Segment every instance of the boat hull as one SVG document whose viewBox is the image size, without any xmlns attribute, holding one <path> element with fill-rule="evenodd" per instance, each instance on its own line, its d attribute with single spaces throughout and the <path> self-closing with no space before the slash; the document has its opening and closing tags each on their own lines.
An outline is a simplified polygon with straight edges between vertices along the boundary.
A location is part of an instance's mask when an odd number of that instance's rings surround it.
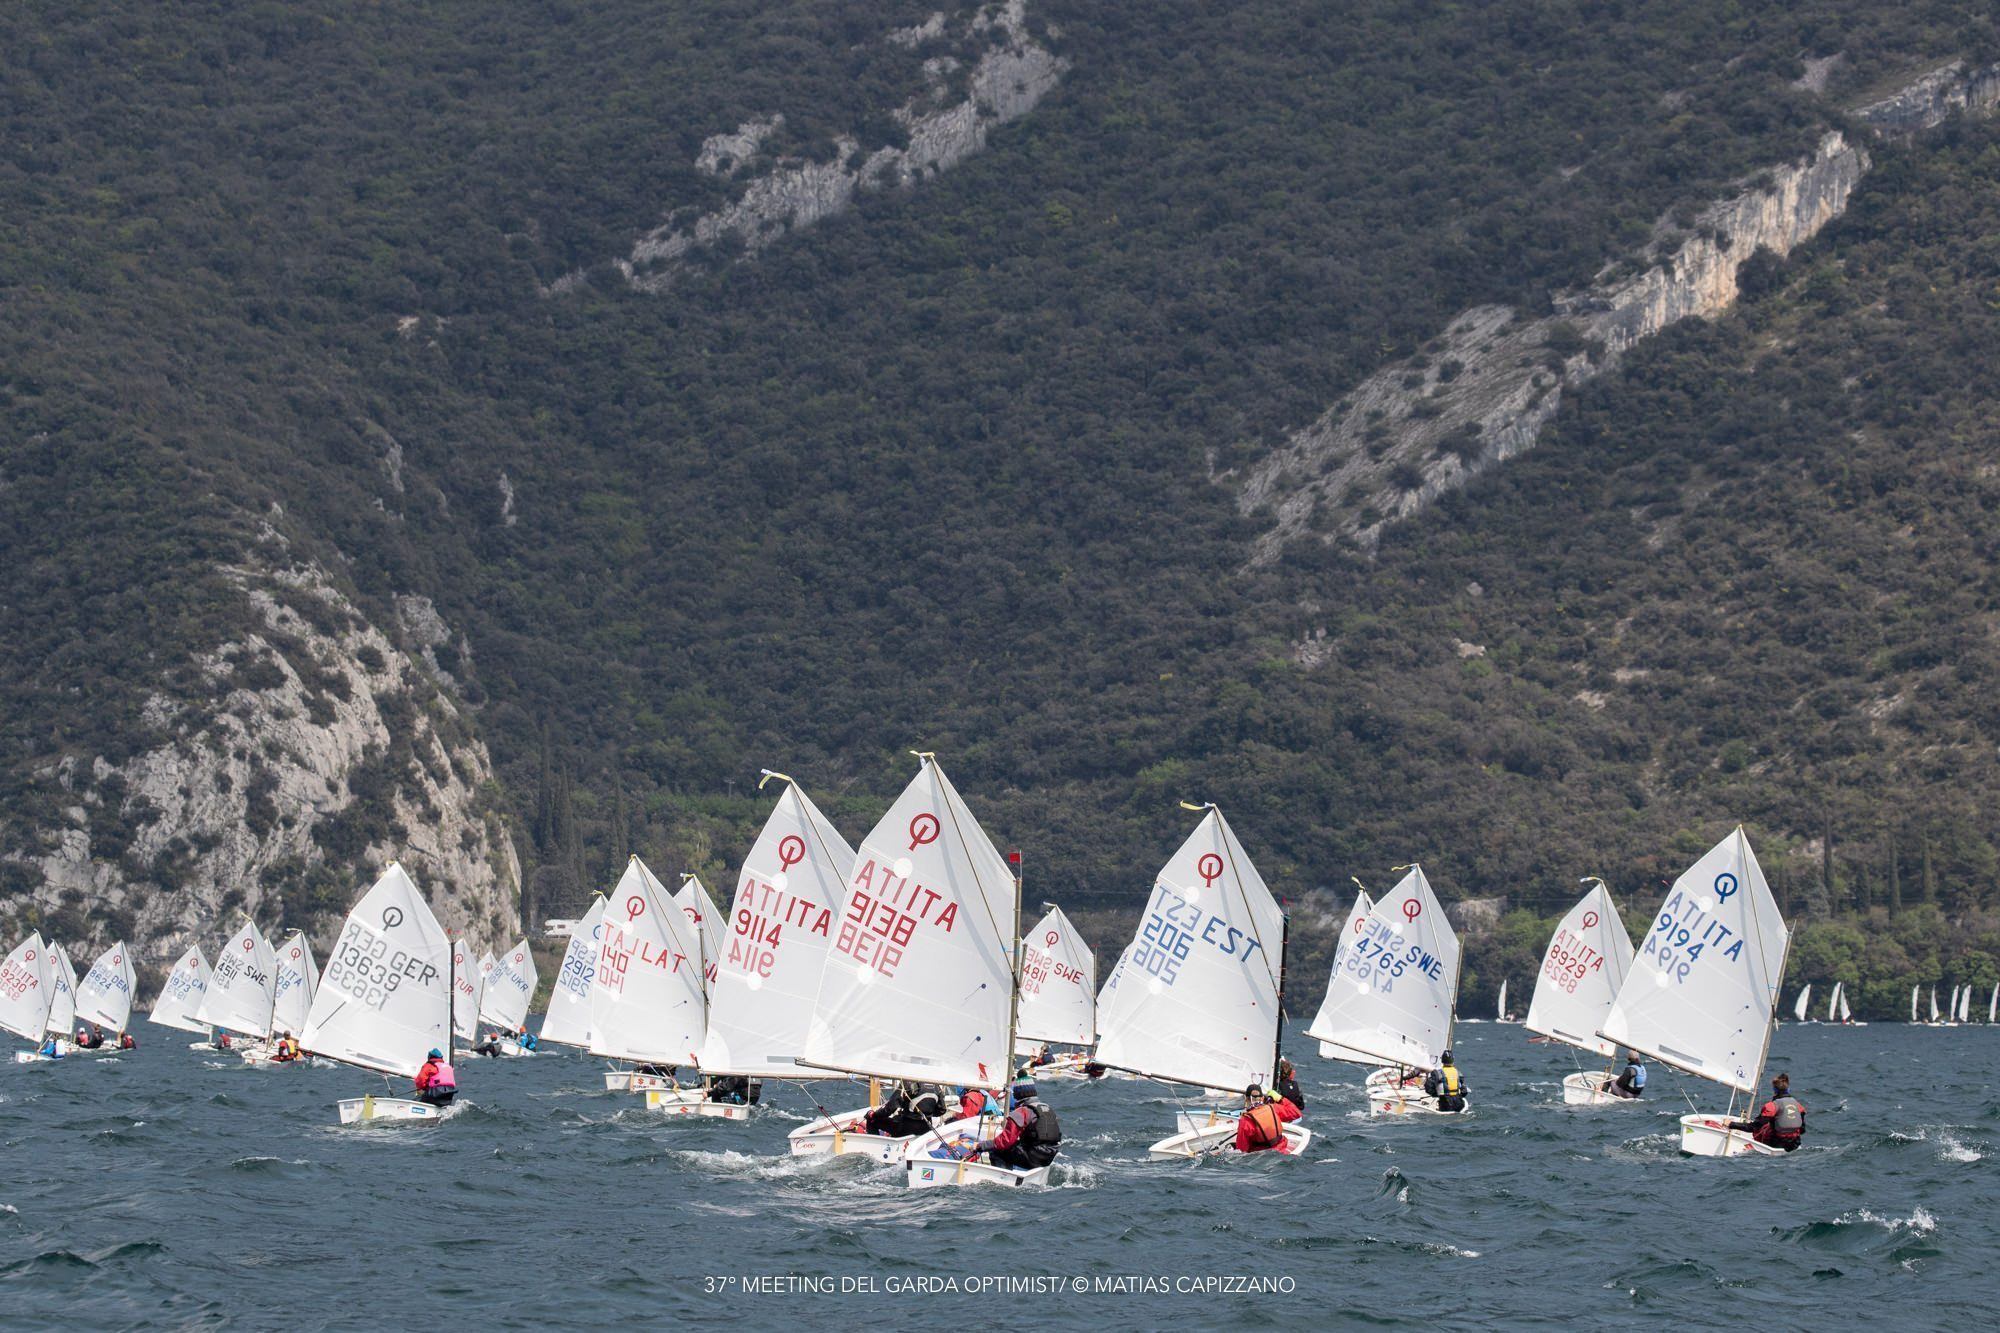
<svg viewBox="0 0 2000 1333">
<path fill-rule="evenodd" d="M 682 1091 L 697 1097 L 701 1094 L 698 1087 L 680 1089 L 671 1076 L 639 1073 L 635 1071 L 611 1070 L 604 1073 L 606 1091 L 644 1093 Z"/>
<path fill-rule="evenodd" d="M 886 1163 L 901 1162 L 910 1146 L 919 1136 L 899 1138 L 868 1134 L 860 1129 L 870 1107 L 853 1111 L 828 1115 L 792 1130 L 787 1138 L 793 1156 L 829 1155 L 844 1156 L 859 1156 Z"/>
<path fill-rule="evenodd" d="M 1462 1116 L 1470 1110 L 1469 1106 L 1464 1110 L 1452 1112 L 1440 1110 L 1436 1100 L 1418 1088 L 1380 1086 L 1368 1088 L 1369 1107 L 1371 1114 L 1393 1116 L 1427 1115 L 1436 1116 Z"/>
<path fill-rule="evenodd" d="M 1051 1168 L 1045 1167 L 1022 1171 L 981 1162 L 921 1159 L 905 1161 L 906 1187 L 915 1189 L 983 1185 L 1017 1188 L 1047 1185 Z"/>
<path fill-rule="evenodd" d="M 1295 1122 L 1282 1127 L 1288 1150 L 1282 1153 L 1271 1151 L 1238 1155 L 1234 1145 L 1237 1125 L 1235 1116 L 1210 1125 L 1185 1129 L 1153 1144 L 1148 1148 L 1149 1158 L 1158 1161 L 1184 1161 L 1209 1155 L 1297 1157 L 1311 1142 L 1311 1131 Z"/>
<path fill-rule="evenodd" d="M 444 1108 L 408 1099 L 370 1096 L 339 1100 L 338 1107 L 341 1124 L 417 1122 L 436 1122 L 441 1116 Z"/>
<path fill-rule="evenodd" d="M 740 1121 L 749 1119 L 751 1107 L 744 1104 L 713 1102 L 699 1098 L 700 1089 L 652 1091 L 646 1094 L 647 1108 L 669 1116 L 691 1116 Z M 683 1094 L 688 1092 L 695 1093 L 693 1100 Z"/>
<path fill-rule="evenodd" d="M 1606 1074 L 1579 1072 L 1566 1076 L 1563 1081 L 1563 1097 L 1565 1106 L 1602 1106 L 1636 1104 L 1643 1098 L 1627 1098 L 1602 1090 L 1610 1080 Z"/>
<path fill-rule="evenodd" d="M 1755 1142 L 1747 1131 L 1729 1130 L 1727 1117 L 1693 1114 L 1680 1117 L 1680 1150 L 1687 1155 L 1712 1157 L 1786 1156 L 1783 1150 Z"/>
</svg>

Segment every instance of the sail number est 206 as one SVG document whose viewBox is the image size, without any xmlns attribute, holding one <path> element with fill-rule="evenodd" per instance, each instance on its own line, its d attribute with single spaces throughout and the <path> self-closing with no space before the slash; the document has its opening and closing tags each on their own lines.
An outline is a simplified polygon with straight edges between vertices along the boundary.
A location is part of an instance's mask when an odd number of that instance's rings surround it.
<svg viewBox="0 0 2000 1333">
<path fill-rule="evenodd" d="M 1191 955 L 1193 943 L 1198 939 L 1228 957 L 1247 958 L 1262 946 L 1259 941 L 1160 884 L 1158 888 L 1158 903 L 1143 925 L 1131 959 L 1132 964 L 1170 985 L 1176 982 L 1181 965 Z"/>
</svg>

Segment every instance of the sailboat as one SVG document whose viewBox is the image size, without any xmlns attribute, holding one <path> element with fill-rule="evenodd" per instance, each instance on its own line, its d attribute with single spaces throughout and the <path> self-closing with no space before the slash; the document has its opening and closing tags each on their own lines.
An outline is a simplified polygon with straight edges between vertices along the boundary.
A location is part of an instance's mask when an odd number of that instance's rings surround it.
<svg viewBox="0 0 2000 1333">
<path fill-rule="evenodd" d="M 1287 920 L 1219 808 L 1212 804 L 1183 805 L 1203 819 L 1160 870 L 1133 941 L 1119 961 L 1100 1001 L 1098 1062 L 1159 1081 L 1239 1093 L 1249 1085 L 1273 1086 L 1282 1037 L 1281 1008 Z M 1154 1160 L 1180 1160 L 1233 1149 L 1238 1116 L 1211 1110 L 1206 1117 L 1183 1115 L 1178 1132 L 1150 1146 Z M 1285 1156 L 1301 1153 L 1311 1143 L 1311 1131 L 1295 1121 L 1283 1126 Z"/>
<path fill-rule="evenodd" d="M 450 1048 L 454 986 L 453 942 L 432 913 L 415 883 L 394 861 L 349 913 L 318 987 L 299 1041 L 315 1055 L 391 1075 L 415 1076 L 427 1050 Z M 340 1124 L 438 1120 L 445 1108 L 412 1099 L 368 1096 L 339 1101 Z"/>
<path fill-rule="evenodd" d="M 1970 1008 L 1972 992 L 1972 986 L 1968 983 L 1962 987 L 1959 999 L 1957 1015 L 1958 1022 L 1962 1024 L 1970 1022 Z"/>
<path fill-rule="evenodd" d="M 1910 1024 L 1916 1024 L 1920 1022 L 1919 1013 L 1919 999 L 1921 991 L 1921 985 L 1913 985 L 1911 1003 Z"/>
<path fill-rule="evenodd" d="M 76 1019 L 122 1037 L 129 1023 L 136 982 L 134 971 L 124 942 L 118 941 L 100 955 L 75 991 Z"/>
<path fill-rule="evenodd" d="M 1929 1002 L 1930 1016 L 1929 1022 L 1933 1025 L 1941 1024 L 1941 1015 L 1938 1007 L 1935 983 L 1930 988 Z"/>
<path fill-rule="evenodd" d="M 1990 1025 L 2000 1021 L 2000 983 L 1996 983 L 1989 1001 L 1989 1011 L 1987 1021 Z"/>
<path fill-rule="evenodd" d="M 1505 1024 L 1513 1021 L 1507 1007 L 1508 987 L 1508 980 L 1503 978 L 1497 1002 L 1495 1023 Z"/>
<path fill-rule="evenodd" d="M 0 1028 L 23 1038 L 39 1049 L 49 1025 L 49 1012 L 54 1000 L 50 951 L 37 931 L 33 932 L 0 963 Z M 31 1063 L 51 1059 L 33 1049 L 14 1052 L 16 1063 Z"/>
<path fill-rule="evenodd" d="M 1839 1004 L 1839 1021 L 1844 1025 L 1859 1027 L 1860 1026 L 1867 1026 L 1867 1022 L 1858 1022 L 1853 1019 L 1850 1006 L 1843 990 L 1838 994 Z"/>
<path fill-rule="evenodd" d="M 1335 1058 L 1379 1067 L 1366 1084 L 1371 1111 L 1379 1114 L 1438 1113 L 1434 1100 L 1410 1085 L 1402 1071 L 1432 1069 L 1450 1044 L 1461 959 L 1460 945 L 1420 865 L 1411 863 L 1403 880 L 1374 906 L 1341 963 L 1341 976 L 1335 981 L 1311 1035 L 1346 1051 Z"/>
<path fill-rule="evenodd" d="M 1639 954 L 1600 1031 L 1603 1037 L 1694 1076 L 1722 1084 L 1733 1092 L 1728 1116 L 1682 1115 L 1680 1150 L 1695 1156 L 1740 1156 L 1781 1151 L 1755 1143 L 1747 1132 L 1728 1129 L 1739 1093 L 1755 1094 L 1762 1080 L 1789 943 L 1789 932 L 1740 825 L 1676 880 L 1640 948 Z"/>
<path fill-rule="evenodd" d="M 276 960 L 271 946 L 253 921 L 246 920 L 242 927 L 219 951 L 200 1013 L 200 1019 L 211 1027 L 248 1036 L 260 1042 L 270 1038 L 276 990 Z"/>
<path fill-rule="evenodd" d="M 846 883 L 832 945 L 825 956 L 800 1064 L 823 1071 L 861 1075 L 871 1079 L 871 1105 L 878 1079 L 999 1090 L 1008 1084 L 1016 999 L 1019 887 L 1009 864 L 993 845 L 931 753 L 919 752 L 920 770 L 858 846 Z M 864 1109 L 826 1114 L 789 1133 L 792 1154 L 859 1155 L 883 1162 L 902 1162 L 913 1149 L 950 1156 L 978 1126 L 963 1120 L 921 1136 L 897 1137 L 867 1133 Z M 972 1183 L 1022 1184 L 1046 1181 L 1047 1169 L 1023 1174 L 986 1163 L 924 1156 L 905 1167 L 906 1184 L 915 1187 Z"/>
<path fill-rule="evenodd" d="M 574 925 L 553 985 L 538 1038 L 540 1047 L 556 1044 L 588 1048 L 590 1034 L 590 1004 L 593 978 L 602 938 L 602 919 L 606 903 L 602 894 L 595 894 L 586 913 Z"/>
<path fill-rule="evenodd" d="M 702 993 L 705 1015 L 718 970 L 720 914 L 708 892 L 695 873 L 683 871 L 681 887 L 673 894 L 672 903 L 686 920 L 688 937 L 693 941 L 692 963 Z M 706 1071 L 699 1068 L 699 1037 L 692 1060 L 701 1076 L 699 1083 L 650 1088 L 645 1091 L 647 1108 L 678 1116 L 694 1115 L 737 1120 L 748 1119 L 748 1098 L 742 1103 L 713 1101 L 707 1096 L 711 1081 Z"/>
<path fill-rule="evenodd" d="M 607 1089 L 636 1091 L 675 1087 L 670 1070 L 694 1063 L 705 1031 L 707 1003 L 700 967 L 700 944 L 691 921 L 644 862 L 634 854 L 606 906 L 601 921 L 602 946 L 592 980 L 589 1052 L 643 1067 L 606 1073 Z"/>
<path fill-rule="evenodd" d="M 1839 1012 L 1844 982 L 1837 981 L 1828 1001 L 1826 1023 L 1834 1023 L 1839 1021 Z"/>
<path fill-rule="evenodd" d="M 817 1079 L 828 1075 L 798 1064 L 806 1046 L 809 1022 L 855 852 L 791 777 L 765 769 L 759 787 L 777 780 L 785 784 L 741 867 L 727 934 L 718 940 L 707 1025 L 697 1062 L 705 1077 Z M 699 1099 L 684 1113 L 729 1119 L 747 1119 L 747 1104 Z"/>
<path fill-rule="evenodd" d="M 1811 986 L 1809 982 L 1799 993 L 1795 1002 L 1794 1009 L 1795 1021 L 1806 1024 L 1811 992 Z"/>
<path fill-rule="evenodd" d="M 70 1039 L 75 1032 L 77 978 L 67 952 L 60 944 L 50 941 L 47 948 L 50 964 L 51 997 L 44 1030 L 56 1036 L 58 1053 L 70 1053 L 76 1049 Z"/>
<path fill-rule="evenodd" d="M 1353 942 L 1359 938 L 1373 909 L 1373 901 L 1357 879 L 1357 895 L 1337 944 L 1329 973 L 1326 991 L 1319 1009 L 1307 1030 L 1307 1036 L 1315 1036 L 1329 1027 L 1329 1008 L 1333 1003 L 1342 971 L 1343 961 Z M 1320 1040 L 1319 1051 L 1321 1058 L 1381 1066 L 1384 1062 L 1370 1058 L 1366 1053 L 1346 1051 L 1336 1043 Z"/>
<path fill-rule="evenodd" d="M 1073 1053 L 1053 1057 L 1049 1063 L 1030 1066 L 1036 1080 L 1071 1080 L 1085 1078 L 1084 1068 L 1096 1039 L 1096 980 L 1094 955 L 1059 906 L 1048 904 L 1045 916 L 1023 937 L 1015 1055 L 1035 1059 L 1045 1044 L 1060 1044 L 1083 1048 Z"/>
<path fill-rule="evenodd" d="M 1631 966 L 1635 950 L 1605 882 L 1594 877 L 1582 881 L 1595 886 L 1562 918 L 1547 947 L 1526 1020 L 1528 1030 L 1613 1062 L 1619 1049 L 1598 1034 Z M 1613 1079 L 1608 1066 L 1603 1072 L 1576 1071 L 1562 1080 L 1565 1105 L 1597 1106 L 1631 1103 L 1636 1100 L 1606 1091 Z"/>
<path fill-rule="evenodd" d="M 502 1055 L 510 1057 L 533 1053 L 523 1049 L 517 1037 L 524 1029 L 531 1000 L 540 979 L 527 940 L 523 938 L 499 957 L 484 978 L 479 1018 L 492 1026 L 501 1034 L 499 1048 Z"/>
<path fill-rule="evenodd" d="M 268 1028 L 269 1039 L 266 1043 L 238 1047 L 239 1053 L 248 1064 L 263 1066 L 300 1062 L 277 1060 L 279 1038 L 284 1034 L 295 1035 L 302 1031 L 309 1016 L 319 974 L 309 945 L 302 931 L 294 930 L 274 952 L 271 1010 Z"/>
<path fill-rule="evenodd" d="M 461 936 L 452 942 L 450 969 L 452 980 L 452 1034 L 455 1039 L 469 1044 L 478 1042 L 478 1018 L 481 997 L 482 981 L 468 940 Z M 470 1055 L 475 1052 L 464 1048 L 454 1054 Z"/>
<path fill-rule="evenodd" d="M 207 1033 L 209 1028 L 199 1015 L 210 981 L 210 967 L 197 944 L 190 947 L 172 968 L 147 1018 L 150 1022 L 188 1032 Z"/>
</svg>

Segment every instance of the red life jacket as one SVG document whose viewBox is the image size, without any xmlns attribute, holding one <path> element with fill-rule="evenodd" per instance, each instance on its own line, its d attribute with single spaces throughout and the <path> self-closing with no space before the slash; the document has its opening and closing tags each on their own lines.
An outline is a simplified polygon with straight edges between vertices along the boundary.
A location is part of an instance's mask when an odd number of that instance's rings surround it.
<svg viewBox="0 0 2000 1333">
<path fill-rule="evenodd" d="M 1263 1103 L 1245 1112 L 1245 1118 L 1251 1121 L 1255 1135 L 1254 1148 L 1263 1149 L 1272 1148 L 1284 1140 L 1280 1117 L 1276 1107 L 1268 1103 Z"/>
</svg>

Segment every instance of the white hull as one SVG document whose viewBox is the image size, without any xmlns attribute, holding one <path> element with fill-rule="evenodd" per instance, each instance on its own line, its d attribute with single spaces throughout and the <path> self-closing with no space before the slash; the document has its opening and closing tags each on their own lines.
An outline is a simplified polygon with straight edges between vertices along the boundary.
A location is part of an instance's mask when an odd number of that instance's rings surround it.
<svg viewBox="0 0 2000 1333">
<path fill-rule="evenodd" d="M 53 1062 L 54 1057 L 46 1056 L 37 1051 L 15 1051 L 13 1059 L 18 1064 L 24 1064 Z"/>
<path fill-rule="evenodd" d="M 1436 1100 L 1418 1088 L 1374 1087 L 1368 1090 L 1370 1114 L 1383 1115 L 1465 1115 L 1471 1108 L 1457 1112 L 1440 1111 Z"/>
<path fill-rule="evenodd" d="M 906 1187 L 916 1189 L 976 1185 L 996 1185 L 1005 1187 L 1046 1186 L 1052 1168 L 1045 1167 L 1024 1171 L 1020 1171 L 983 1162 L 921 1159 L 905 1161 Z"/>
<path fill-rule="evenodd" d="M 854 1111 L 829 1115 L 794 1129 L 788 1136 L 791 1153 L 796 1156 L 817 1155 L 858 1155 L 886 1163 L 901 1162 L 906 1151 L 917 1136 L 894 1138 L 861 1132 L 860 1127 L 870 1107 Z"/>
<path fill-rule="evenodd" d="M 611 1070 L 604 1073 L 606 1091 L 644 1093 L 680 1091 L 697 1096 L 701 1093 L 698 1087 L 680 1089 L 671 1076 L 638 1073 L 634 1071 Z"/>
<path fill-rule="evenodd" d="M 704 1100 L 700 1096 L 700 1088 L 664 1092 L 656 1091 L 646 1093 L 647 1108 L 671 1116 L 692 1116 L 741 1121 L 749 1118 L 751 1108 L 746 1104 L 721 1103 Z M 686 1093 L 695 1094 L 689 1098 Z"/>
<path fill-rule="evenodd" d="M 339 1100 L 338 1107 L 341 1124 L 388 1122 L 431 1122 L 439 1119 L 444 1108 L 421 1102 L 398 1098 L 370 1096 Z"/>
<path fill-rule="evenodd" d="M 1747 1131 L 1727 1129 L 1727 1117 L 1694 1114 L 1680 1117 L 1680 1149 L 1684 1154 L 1708 1157 L 1785 1156 L 1784 1150 L 1755 1142 Z"/>
<path fill-rule="evenodd" d="M 1148 1150 L 1151 1159 L 1159 1161 L 1187 1160 L 1213 1154 L 1239 1155 L 1235 1151 L 1236 1119 L 1232 1118 L 1208 1127 L 1185 1129 L 1151 1145 Z M 1294 1122 L 1282 1127 L 1289 1152 L 1279 1153 L 1273 1150 L 1243 1156 L 1298 1156 L 1311 1142 L 1311 1131 Z"/>
<path fill-rule="evenodd" d="M 1577 1072 L 1566 1076 L 1563 1081 L 1563 1099 L 1566 1106 L 1603 1106 L 1627 1104 L 1637 1104 L 1643 1098 L 1627 1098 L 1602 1090 L 1605 1085 L 1612 1081 L 1611 1076 L 1600 1073 Z"/>
<path fill-rule="evenodd" d="M 1424 1076 L 1422 1072 L 1411 1072 L 1406 1075 L 1392 1067 L 1372 1069 L 1364 1080 L 1364 1088 L 1371 1089 L 1391 1087 L 1396 1085 L 1400 1078 L 1407 1077 L 1412 1080 L 1411 1086 L 1420 1086 Z"/>
</svg>

